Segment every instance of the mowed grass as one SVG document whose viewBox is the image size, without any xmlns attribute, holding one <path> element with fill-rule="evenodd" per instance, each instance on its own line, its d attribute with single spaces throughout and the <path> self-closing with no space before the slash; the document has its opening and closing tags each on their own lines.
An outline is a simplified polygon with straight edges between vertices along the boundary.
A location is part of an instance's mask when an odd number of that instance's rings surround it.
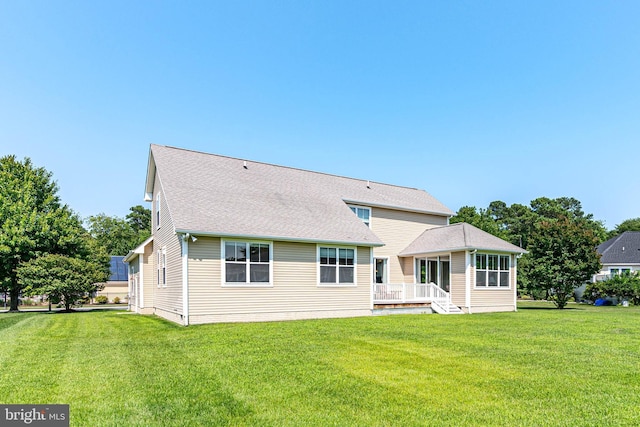
<svg viewBox="0 0 640 427">
<path fill-rule="evenodd" d="M 460 316 L 411 315 L 269 323 L 204 325 L 185 328 L 152 317 L 109 311 L 64 314 L 26 313 L 0 315 L 0 403 L 70 403 L 71 425 L 103 426 L 219 426 L 272 426 L 499 425 L 510 426 L 573 425 L 577 426 L 640 425 L 640 308 L 574 306 L 565 311 L 534 303 L 522 305 L 519 312 Z"/>
</svg>

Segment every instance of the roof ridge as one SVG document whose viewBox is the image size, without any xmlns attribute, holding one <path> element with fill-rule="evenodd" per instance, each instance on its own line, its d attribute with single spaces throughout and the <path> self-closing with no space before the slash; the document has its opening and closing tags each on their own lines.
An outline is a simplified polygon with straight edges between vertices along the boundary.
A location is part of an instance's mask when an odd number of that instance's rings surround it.
<svg viewBox="0 0 640 427">
<path fill-rule="evenodd" d="M 402 188 L 407 189 L 425 192 L 433 197 L 430 193 L 423 189 L 401 185 L 385 183 L 366 179 L 357 178 L 341 175 L 301 168 L 254 160 L 246 158 L 240 158 L 226 155 L 218 154 L 172 146 L 155 144 L 152 144 L 153 146 L 177 150 L 199 154 L 218 157 L 232 160 L 245 161 L 257 164 L 298 171 L 333 177 L 341 178 L 356 181 L 367 182 L 390 187 Z"/>
</svg>

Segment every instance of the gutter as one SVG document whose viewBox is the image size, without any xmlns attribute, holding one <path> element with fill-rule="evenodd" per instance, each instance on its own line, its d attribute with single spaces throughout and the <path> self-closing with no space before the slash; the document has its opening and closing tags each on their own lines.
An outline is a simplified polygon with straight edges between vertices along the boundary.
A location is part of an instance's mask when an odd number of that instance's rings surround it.
<svg viewBox="0 0 640 427">
<path fill-rule="evenodd" d="M 323 239 L 298 238 L 292 237 L 270 236 L 231 233 L 209 232 L 205 232 L 196 230 L 184 229 L 179 229 L 175 228 L 175 233 L 180 234 L 186 234 L 190 235 L 195 234 L 199 236 L 213 237 L 234 238 L 276 241 L 306 243 L 313 243 L 334 244 L 348 246 L 381 247 L 386 245 L 381 242 L 368 242 L 346 241 Z"/>
</svg>

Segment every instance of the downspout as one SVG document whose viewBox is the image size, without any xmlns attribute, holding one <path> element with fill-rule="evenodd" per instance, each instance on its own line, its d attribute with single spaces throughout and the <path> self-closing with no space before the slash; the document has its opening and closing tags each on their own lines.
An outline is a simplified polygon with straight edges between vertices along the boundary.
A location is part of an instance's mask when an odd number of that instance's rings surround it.
<svg viewBox="0 0 640 427">
<path fill-rule="evenodd" d="M 370 286 L 369 284 L 370 290 L 370 309 L 373 314 L 374 304 L 374 296 L 375 276 L 374 278 L 375 263 L 373 253 L 373 247 L 369 247 L 370 255 Z"/>
<path fill-rule="evenodd" d="M 185 233 L 181 238 L 182 252 L 182 286 L 183 294 L 182 292 L 183 306 L 183 322 L 184 326 L 189 326 L 189 299 L 188 276 L 188 240 L 190 236 L 189 233 Z"/>
</svg>

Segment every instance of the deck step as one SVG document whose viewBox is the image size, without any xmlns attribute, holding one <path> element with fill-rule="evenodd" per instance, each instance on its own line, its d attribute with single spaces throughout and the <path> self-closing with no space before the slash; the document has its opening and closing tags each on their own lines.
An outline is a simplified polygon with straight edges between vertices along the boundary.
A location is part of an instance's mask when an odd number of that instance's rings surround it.
<svg viewBox="0 0 640 427">
<path fill-rule="evenodd" d="M 440 306 L 436 304 L 432 304 L 433 311 L 436 313 L 441 314 L 464 314 L 464 312 L 457 306 L 453 304 L 449 304 L 448 309 L 449 310 L 445 310 Z"/>
</svg>

